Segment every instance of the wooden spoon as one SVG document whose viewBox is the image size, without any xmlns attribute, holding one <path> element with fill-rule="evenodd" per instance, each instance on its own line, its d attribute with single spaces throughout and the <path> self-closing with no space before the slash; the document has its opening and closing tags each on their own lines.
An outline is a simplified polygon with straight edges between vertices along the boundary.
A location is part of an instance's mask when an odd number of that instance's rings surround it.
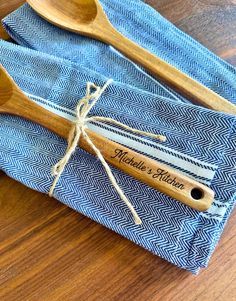
<svg viewBox="0 0 236 301">
<path fill-rule="evenodd" d="M 211 109 L 232 114 L 236 114 L 236 106 L 227 100 L 180 71 L 166 62 L 152 54 L 125 37 L 114 28 L 109 21 L 98 0 L 72 0 L 74 1 L 62 0 L 58 1 L 54 0 L 27 0 L 30 6 L 40 15 L 48 21 L 64 29 L 97 39 L 113 46 L 129 58 L 144 67 L 154 76 L 168 84 L 185 96 L 189 97 L 193 101 L 201 105 Z"/>
<path fill-rule="evenodd" d="M 179 173 L 165 165 L 138 153 L 95 133 L 88 129 L 87 133 L 95 145 L 101 152 L 107 162 L 131 176 L 144 183 L 191 207 L 200 211 L 205 211 L 210 207 L 214 198 L 214 192 L 209 188 Z M 72 122 L 49 111 L 38 105 L 27 97 L 14 82 L 3 67 L 0 64 L 0 113 L 5 113 L 19 116 L 32 121 L 48 129 L 66 139 L 72 126 Z M 135 166 L 121 161 L 119 155 L 125 153 L 136 162 L 144 162 Z M 94 154 L 92 149 L 87 143 L 85 139 L 81 138 L 79 146 L 90 153 Z"/>
</svg>

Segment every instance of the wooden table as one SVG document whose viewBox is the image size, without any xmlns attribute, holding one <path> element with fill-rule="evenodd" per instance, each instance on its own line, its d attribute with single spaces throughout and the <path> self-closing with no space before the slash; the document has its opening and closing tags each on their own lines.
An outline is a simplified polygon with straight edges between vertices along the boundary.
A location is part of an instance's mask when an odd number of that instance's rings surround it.
<svg viewBox="0 0 236 301">
<path fill-rule="evenodd" d="M 236 211 L 230 218 L 220 242 L 212 258 L 208 269 L 204 270 L 196 277 L 185 271 L 181 270 L 98 224 L 68 208 L 57 201 L 27 188 L 6 176 L 2 173 L 0 177 L 0 233 L 1 237 L 0 252 L 0 265 L 1 269 L 0 280 L 0 300 L 35 301 L 73 300 L 120 301 L 165 301 L 169 300 L 202 301 L 231 301 L 236 300 L 236 285 L 235 281 L 236 269 L 235 257 L 236 237 Z M 236 64 L 236 0 L 150 0 L 145 2 L 150 4 L 180 28 L 193 36 L 213 51 L 232 64 Z M 2 16 L 12 9 L 22 1 L 0 0 L 0 12 Z"/>
</svg>

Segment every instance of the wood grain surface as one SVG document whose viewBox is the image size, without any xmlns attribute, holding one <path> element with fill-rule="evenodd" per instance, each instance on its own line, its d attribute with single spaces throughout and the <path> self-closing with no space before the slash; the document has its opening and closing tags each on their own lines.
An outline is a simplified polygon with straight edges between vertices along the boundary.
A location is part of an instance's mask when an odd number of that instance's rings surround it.
<svg viewBox="0 0 236 301">
<path fill-rule="evenodd" d="M 14 10 L 26 1 L 22 0 L 0 0 L 0 19 L 1 19 Z M 0 26 L 0 38 L 8 40 L 10 38 L 7 33 L 6 33 L 1 25 Z"/>
<path fill-rule="evenodd" d="M 7 301 L 32 301 L 76 300 L 121 301 L 196 301 L 236 301 L 236 284 L 235 280 L 236 270 L 235 256 L 236 238 L 236 211 L 230 218 L 217 248 L 207 269 L 202 271 L 197 277 L 177 268 L 100 225 L 61 204 L 57 201 L 27 188 L 2 173 L 0 179 L 0 300 Z M 236 0 L 149 0 L 148 3 L 183 30 L 191 35 L 230 63 L 236 65 Z M 1 17 L 14 7 L 17 1 L 0 1 L 0 11 Z"/>
</svg>

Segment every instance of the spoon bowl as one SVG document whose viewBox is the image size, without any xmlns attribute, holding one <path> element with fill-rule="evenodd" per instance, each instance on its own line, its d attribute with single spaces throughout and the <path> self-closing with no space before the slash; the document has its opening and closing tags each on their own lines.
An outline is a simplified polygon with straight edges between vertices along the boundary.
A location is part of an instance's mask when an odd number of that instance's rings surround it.
<svg viewBox="0 0 236 301">
<path fill-rule="evenodd" d="M 97 0 L 79 0 L 67 1 L 45 0 L 29 0 L 28 2 L 33 9 L 36 10 L 38 14 L 51 23 L 55 25 L 70 31 L 75 32 L 80 32 L 80 34 L 89 35 L 92 28 L 94 31 L 94 23 L 99 17 L 103 12 L 102 8 Z"/>
</svg>

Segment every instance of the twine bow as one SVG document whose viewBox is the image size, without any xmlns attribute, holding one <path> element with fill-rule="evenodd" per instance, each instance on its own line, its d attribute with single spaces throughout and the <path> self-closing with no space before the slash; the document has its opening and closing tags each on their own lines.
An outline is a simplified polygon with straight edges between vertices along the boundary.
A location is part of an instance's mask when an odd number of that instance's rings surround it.
<svg viewBox="0 0 236 301">
<path fill-rule="evenodd" d="M 112 123 L 132 132 L 138 134 L 150 137 L 164 141 L 166 140 L 165 136 L 159 135 L 138 130 L 130 127 L 111 118 L 104 117 L 100 116 L 95 116 L 87 117 L 92 108 L 93 108 L 100 97 L 113 80 L 108 80 L 102 88 L 93 83 L 87 82 L 86 95 L 79 102 L 76 108 L 76 119 L 73 125 L 69 134 L 68 140 L 68 144 L 66 152 L 64 156 L 52 169 L 52 174 L 55 178 L 49 192 L 49 196 L 53 196 L 54 190 L 66 165 L 70 159 L 71 155 L 75 152 L 77 146 L 82 135 L 86 141 L 90 146 L 93 150 L 101 162 L 112 184 L 116 190 L 120 197 L 125 203 L 128 207 L 132 214 L 135 222 L 135 224 L 141 224 L 142 222 L 136 211 L 118 184 L 110 168 L 99 149 L 95 146 L 86 132 L 87 123 L 93 121 L 107 122 Z M 94 88 L 94 92 L 90 91 Z"/>
</svg>

